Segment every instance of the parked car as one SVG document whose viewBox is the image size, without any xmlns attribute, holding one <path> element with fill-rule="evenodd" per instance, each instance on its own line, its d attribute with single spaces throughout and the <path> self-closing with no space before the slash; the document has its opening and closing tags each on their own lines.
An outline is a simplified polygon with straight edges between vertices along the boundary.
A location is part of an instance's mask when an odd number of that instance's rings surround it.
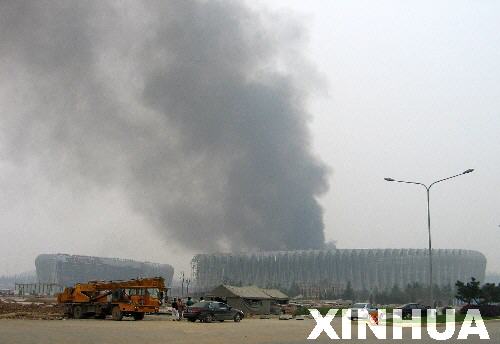
<svg viewBox="0 0 500 344">
<path fill-rule="evenodd" d="M 422 317 L 423 317 L 427 316 L 427 310 L 431 307 L 416 303 L 409 303 L 402 306 L 397 308 L 397 309 L 401 309 L 402 313 L 402 318 L 405 319 L 411 318 L 412 314 L 412 311 L 417 309 L 420 310 L 420 313 Z"/>
<path fill-rule="evenodd" d="M 347 317 L 352 321 L 360 319 L 369 319 L 370 313 L 376 312 L 379 310 L 375 306 L 369 303 L 356 303 L 349 309 L 347 313 Z"/>
<path fill-rule="evenodd" d="M 222 322 L 225 320 L 232 320 L 236 322 L 240 321 L 244 318 L 244 314 L 241 310 L 231 307 L 226 304 L 221 302 L 211 301 L 203 301 L 194 304 L 186 309 L 184 313 L 184 318 L 188 319 L 189 321 L 194 322 L 198 320 L 209 323 L 213 321 L 218 321 Z"/>
</svg>

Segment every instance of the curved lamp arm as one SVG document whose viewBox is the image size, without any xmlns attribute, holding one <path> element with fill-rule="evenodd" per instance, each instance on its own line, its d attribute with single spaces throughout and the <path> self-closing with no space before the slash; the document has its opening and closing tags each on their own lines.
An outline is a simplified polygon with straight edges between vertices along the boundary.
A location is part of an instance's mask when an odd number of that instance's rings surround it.
<svg viewBox="0 0 500 344">
<path fill-rule="evenodd" d="M 410 184 L 420 185 L 428 189 L 428 188 L 425 184 L 418 182 L 406 181 L 400 180 L 396 180 L 392 178 L 383 178 L 387 181 L 392 182 L 396 182 Z"/>
<path fill-rule="evenodd" d="M 474 169 L 469 169 L 459 174 L 442 179 L 436 181 L 429 185 L 429 189 L 435 184 L 439 183 L 440 182 L 454 178 L 465 174 L 470 173 L 474 171 Z"/>
</svg>

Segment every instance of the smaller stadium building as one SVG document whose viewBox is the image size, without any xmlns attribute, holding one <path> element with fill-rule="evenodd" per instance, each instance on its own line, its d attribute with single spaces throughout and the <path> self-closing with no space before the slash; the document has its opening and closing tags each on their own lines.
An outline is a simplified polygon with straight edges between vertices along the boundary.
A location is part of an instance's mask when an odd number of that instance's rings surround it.
<svg viewBox="0 0 500 344">
<path fill-rule="evenodd" d="M 71 286 L 75 284 L 95 280 L 126 280 L 135 278 L 154 277 L 164 277 L 166 285 L 171 285 L 174 271 L 173 267 L 167 264 L 163 264 L 147 262 L 141 262 L 127 259 L 111 258 L 62 254 L 41 254 L 35 259 L 36 272 L 39 283 L 56 284 L 65 287 Z"/>
</svg>

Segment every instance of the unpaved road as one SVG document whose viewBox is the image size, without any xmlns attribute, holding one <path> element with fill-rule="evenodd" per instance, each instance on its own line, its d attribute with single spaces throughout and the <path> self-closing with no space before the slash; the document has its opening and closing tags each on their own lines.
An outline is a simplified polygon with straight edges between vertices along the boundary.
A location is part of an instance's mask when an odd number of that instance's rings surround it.
<svg viewBox="0 0 500 344">
<path fill-rule="evenodd" d="M 274 319 L 245 319 L 240 323 L 229 322 L 204 324 L 205 323 L 174 322 L 166 317 L 151 316 L 142 321 L 127 321 L 117 322 L 109 320 L 6 320 L 0 320 L 0 344 L 7 344 L 57 344 L 61 343 L 82 344 L 117 344 L 180 343 L 185 344 L 194 343 L 198 344 L 251 343 L 332 343 L 337 342 L 382 343 L 387 341 L 376 340 L 368 330 L 368 340 L 357 340 L 343 341 L 329 339 L 324 333 L 316 340 L 305 340 L 315 325 L 315 321 L 309 319 L 302 321 L 293 320 L 281 321 Z M 476 334 L 466 341 L 453 339 L 446 343 L 500 343 L 500 321 L 486 322 L 491 341 L 480 340 Z M 341 324 L 335 318 L 332 324 L 336 332 L 341 335 Z M 422 332 L 424 340 L 414 342 L 426 343 L 436 342 L 429 339 L 424 328 Z M 400 343 L 410 341 L 411 336 L 409 331 L 403 331 L 403 338 L 408 340 L 394 342 Z M 352 327 L 353 338 L 356 338 L 356 328 Z M 392 330 L 388 329 L 388 339 L 392 336 Z M 456 338 L 459 329 L 457 328 L 453 338 Z"/>
</svg>

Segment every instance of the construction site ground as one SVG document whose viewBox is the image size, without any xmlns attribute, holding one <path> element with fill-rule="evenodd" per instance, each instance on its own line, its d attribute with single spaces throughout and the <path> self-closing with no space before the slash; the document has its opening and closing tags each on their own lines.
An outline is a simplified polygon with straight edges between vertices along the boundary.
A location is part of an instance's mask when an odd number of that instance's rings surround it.
<svg viewBox="0 0 500 344">
<path fill-rule="evenodd" d="M 0 343 L 19 344 L 57 344 L 61 343 L 84 344 L 96 343 L 109 344 L 144 343 L 193 343 L 206 344 L 243 343 L 309 343 L 314 342 L 321 343 L 344 342 L 375 343 L 381 342 L 368 331 L 368 340 L 331 340 L 323 333 L 317 340 L 313 341 L 306 339 L 315 325 L 315 321 L 310 319 L 301 320 L 255 319 L 245 319 L 238 324 L 231 321 L 210 323 L 192 323 L 185 321 L 172 321 L 169 315 L 151 315 L 140 321 L 127 320 L 121 321 L 85 319 L 81 320 L 50 320 L 0 319 Z M 500 339 L 500 322 L 496 321 L 486 322 L 492 343 L 498 343 Z M 457 327 L 453 340 L 446 343 L 484 343 L 489 341 L 479 340 L 477 335 L 471 336 L 470 340 L 464 341 L 455 339 L 459 330 Z M 340 320 L 334 319 L 332 324 L 336 332 L 341 336 L 341 327 Z M 424 329 L 421 343 L 432 343 L 436 342 L 429 338 Z M 411 336 L 410 329 L 404 329 L 402 337 L 410 340 Z M 353 338 L 356 338 L 356 327 L 352 327 Z M 392 337 L 392 331 L 388 328 L 388 338 Z"/>
<path fill-rule="evenodd" d="M 21 319 L 44 320 L 63 320 L 63 306 L 56 304 L 56 303 L 54 298 L 22 297 L 2 297 L 0 300 L 0 319 Z"/>
<path fill-rule="evenodd" d="M 127 318 L 122 321 L 87 319 L 65 319 L 62 307 L 56 304 L 54 299 L 9 297 L 11 298 L 0 298 L 0 343 L 39 344 L 54 344 L 65 343 L 80 344 L 101 343 L 105 344 L 148 343 L 189 343 L 206 344 L 233 343 L 307 343 L 312 342 L 306 339 L 316 323 L 313 319 L 289 320 L 246 318 L 238 324 L 232 321 L 209 323 L 192 323 L 185 321 L 173 321 L 171 316 L 166 314 L 154 315 L 147 315 L 142 322 Z M 486 321 L 491 342 L 496 343 L 500 342 L 500 321 Z M 341 320 L 336 318 L 332 323 L 333 328 L 341 335 Z M 315 342 L 322 343 L 333 342 L 324 332 Z M 421 343 L 433 343 L 423 327 Z M 379 341 L 368 331 L 368 339 L 358 342 L 367 343 L 374 343 Z M 476 336 L 465 342 L 472 343 L 485 343 Z M 411 329 L 404 329 L 403 338 L 411 339 Z M 350 330 L 356 339 L 357 328 L 354 324 Z M 392 338 L 392 330 L 388 327 L 387 334 L 388 338 Z M 453 338 L 457 338 L 458 325 Z M 454 339 L 449 342 L 464 342 Z M 358 340 L 350 340 L 351 343 Z"/>
</svg>

